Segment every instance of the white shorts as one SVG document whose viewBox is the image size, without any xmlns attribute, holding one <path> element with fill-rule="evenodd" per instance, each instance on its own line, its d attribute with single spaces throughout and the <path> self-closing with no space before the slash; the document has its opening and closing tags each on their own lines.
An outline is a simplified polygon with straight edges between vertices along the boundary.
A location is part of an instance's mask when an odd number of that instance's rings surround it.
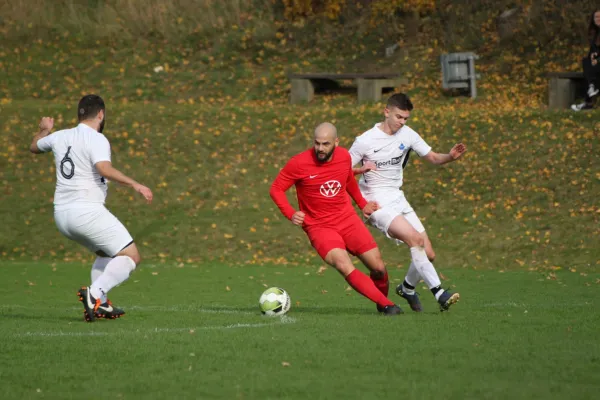
<svg viewBox="0 0 600 400">
<path fill-rule="evenodd" d="M 83 206 L 71 208 L 55 210 L 54 215 L 56 224 L 59 230 L 63 235 L 87 248 L 94 253 L 101 251 L 110 257 L 114 257 L 123 249 L 133 242 L 133 239 L 123 224 L 101 204 L 97 205 Z"/>
<path fill-rule="evenodd" d="M 415 212 L 406 199 L 402 190 L 377 195 L 363 196 L 370 201 L 375 201 L 380 205 L 380 209 L 371 214 L 370 218 L 368 219 L 369 223 L 384 233 L 389 238 L 401 243 L 403 242 L 390 236 L 388 230 L 394 218 L 400 215 L 406 219 L 417 232 L 422 233 L 425 229 Z"/>
</svg>

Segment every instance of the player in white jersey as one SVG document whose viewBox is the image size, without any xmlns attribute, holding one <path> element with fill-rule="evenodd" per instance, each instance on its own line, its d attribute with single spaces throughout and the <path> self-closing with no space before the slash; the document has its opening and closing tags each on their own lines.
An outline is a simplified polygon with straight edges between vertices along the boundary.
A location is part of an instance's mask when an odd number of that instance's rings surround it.
<svg viewBox="0 0 600 400">
<path fill-rule="evenodd" d="M 399 93 L 390 97 L 384 111 L 385 120 L 377 124 L 371 129 L 358 136 L 349 151 L 354 165 L 362 161 L 362 166 L 354 169 L 355 174 L 363 174 L 359 182 L 359 186 L 365 199 L 377 202 L 381 208 L 370 215 L 369 222 L 390 238 L 406 244 L 410 249 L 412 260 L 403 284 L 399 285 L 396 290 L 399 295 L 406 299 L 413 310 L 418 312 L 422 311 L 420 300 L 414 289 L 418 282 L 422 278 L 437 300 L 443 312 L 459 300 L 460 295 L 441 288 L 441 281 L 432 263 L 435 257 L 431 243 L 420 220 L 406 199 L 401 188 L 403 181 L 403 172 L 411 150 L 433 164 L 440 165 L 455 161 L 465 153 L 466 147 L 461 143 L 455 145 L 448 154 L 441 154 L 432 151 L 430 146 L 412 129 L 405 125 L 413 108 L 411 101 L 405 94 Z"/>
<path fill-rule="evenodd" d="M 110 145 L 107 139 L 102 133 L 105 122 L 105 103 L 98 95 L 86 95 L 80 101 L 77 108 L 79 124 L 76 128 L 61 130 L 50 134 L 54 124 L 53 118 L 43 117 L 39 125 L 40 131 L 34 136 L 30 148 L 31 153 L 39 154 L 51 151 L 54 155 L 57 179 L 54 200 L 54 218 L 59 231 L 68 238 L 82 245 L 97 255 L 91 271 L 91 285 L 81 288 L 78 293 L 84 306 L 84 314 L 86 321 L 92 322 L 97 318 L 117 318 L 124 314 L 123 310 L 113 307 L 107 296 L 108 291 L 125 281 L 141 260 L 139 252 L 130 234 L 121 222 L 104 207 L 109 180 L 131 187 L 151 203 L 153 196 L 151 190 L 123 174 L 112 166 Z"/>
</svg>

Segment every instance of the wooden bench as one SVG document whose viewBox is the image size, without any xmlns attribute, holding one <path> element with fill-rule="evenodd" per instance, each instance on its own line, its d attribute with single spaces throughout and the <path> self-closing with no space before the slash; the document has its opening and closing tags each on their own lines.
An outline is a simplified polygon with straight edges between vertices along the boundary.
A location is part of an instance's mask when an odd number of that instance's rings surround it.
<svg viewBox="0 0 600 400">
<path fill-rule="evenodd" d="M 586 82 L 582 72 L 554 72 L 546 74 L 549 78 L 548 99 L 548 106 L 552 109 L 560 109 L 569 108 L 575 101 L 579 97 L 584 98 L 586 90 Z"/>
<path fill-rule="evenodd" d="M 310 102 L 314 96 L 315 90 L 340 87 L 337 81 L 342 80 L 354 80 L 357 87 L 359 103 L 380 101 L 382 96 L 382 90 L 386 88 L 394 89 L 400 85 L 408 83 L 406 79 L 402 79 L 398 73 L 343 73 L 339 74 L 331 73 L 309 73 L 299 74 L 296 73 L 287 75 L 291 82 L 291 95 L 290 100 L 292 104 L 305 103 Z"/>
</svg>

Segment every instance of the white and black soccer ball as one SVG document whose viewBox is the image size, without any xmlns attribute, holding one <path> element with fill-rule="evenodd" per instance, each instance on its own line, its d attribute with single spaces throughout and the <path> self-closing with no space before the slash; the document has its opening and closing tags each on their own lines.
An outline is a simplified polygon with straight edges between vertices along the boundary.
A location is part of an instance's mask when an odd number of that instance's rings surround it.
<svg viewBox="0 0 600 400">
<path fill-rule="evenodd" d="M 289 294 L 284 289 L 276 287 L 271 287 L 263 292 L 259 300 L 260 309 L 263 315 L 272 316 L 281 316 L 285 314 L 289 311 L 291 304 L 291 300 Z"/>
</svg>

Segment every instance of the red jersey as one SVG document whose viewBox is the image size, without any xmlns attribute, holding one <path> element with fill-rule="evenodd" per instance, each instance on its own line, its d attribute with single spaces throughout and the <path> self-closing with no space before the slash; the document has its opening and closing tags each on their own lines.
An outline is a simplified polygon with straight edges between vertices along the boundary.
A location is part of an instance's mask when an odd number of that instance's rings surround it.
<svg viewBox="0 0 600 400">
<path fill-rule="evenodd" d="M 286 218 L 290 219 L 296 211 L 289 203 L 285 193 L 292 185 L 296 186 L 299 209 L 306 214 L 303 226 L 307 227 L 317 225 L 337 225 L 350 215 L 357 216 L 350 200 L 348 193 L 362 210 L 367 203 L 361 193 L 353 174 L 350 154 L 346 149 L 336 146 L 330 162 L 319 162 L 313 149 L 307 150 L 291 158 L 277 176 L 271 187 L 270 193 L 271 197 Z"/>
</svg>

